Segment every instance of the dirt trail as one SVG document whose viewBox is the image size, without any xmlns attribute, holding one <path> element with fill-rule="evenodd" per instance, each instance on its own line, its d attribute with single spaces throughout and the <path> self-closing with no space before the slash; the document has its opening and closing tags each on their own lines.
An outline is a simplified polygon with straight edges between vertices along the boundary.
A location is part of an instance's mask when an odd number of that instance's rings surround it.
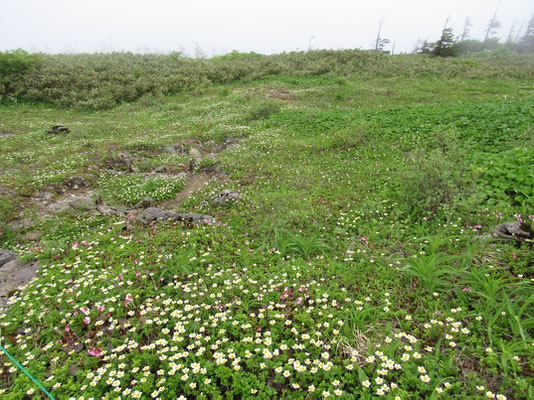
<svg viewBox="0 0 534 400">
<path fill-rule="evenodd" d="M 177 195 L 174 199 L 169 200 L 159 203 L 158 207 L 166 209 L 170 209 L 178 207 L 182 205 L 186 198 L 195 193 L 199 190 L 203 188 L 214 176 L 204 172 L 200 172 L 200 173 L 190 176 L 186 179 L 186 183 L 184 187 Z"/>
</svg>

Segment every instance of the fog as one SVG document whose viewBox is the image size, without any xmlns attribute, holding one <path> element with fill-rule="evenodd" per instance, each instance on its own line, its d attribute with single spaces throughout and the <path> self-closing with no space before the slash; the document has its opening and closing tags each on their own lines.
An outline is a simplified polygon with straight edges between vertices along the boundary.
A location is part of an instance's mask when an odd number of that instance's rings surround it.
<svg viewBox="0 0 534 400">
<path fill-rule="evenodd" d="M 447 16 L 456 36 L 461 34 L 467 16 L 472 21 L 471 38 L 483 39 L 489 22 L 498 6 L 498 0 L 454 0 L 439 2 L 428 0 L 380 0 L 376 1 L 322 0 L 229 0 L 225 1 L 203 0 L 190 1 L 170 0 L 82 0 L 0 0 L 0 51 L 20 48 L 34 52 L 62 53 L 128 51 L 141 53 L 181 51 L 190 56 L 223 54 L 235 50 L 246 52 L 253 51 L 266 54 L 308 49 L 373 48 L 379 25 L 382 19 L 381 37 L 392 40 L 385 50 L 391 50 L 394 42 L 396 52 L 412 52 L 418 39 L 438 40 Z M 512 38 L 517 35 L 520 27 L 524 30 L 534 11 L 534 2 L 530 0 L 503 0 L 497 12 L 497 20 L 502 24 L 496 35 L 505 41 L 513 28 Z"/>
</svg>

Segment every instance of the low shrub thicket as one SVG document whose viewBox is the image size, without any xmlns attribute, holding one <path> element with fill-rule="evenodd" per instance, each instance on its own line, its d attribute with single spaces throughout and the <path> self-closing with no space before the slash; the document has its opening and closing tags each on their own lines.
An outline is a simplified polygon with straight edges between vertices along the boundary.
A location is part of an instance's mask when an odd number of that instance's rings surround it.
<svg viewBox="0 0 534 400">
<path fill-rule="evenodd" d="M 496 56 L 477 60 L 436 60 L 423 55 L 408 55 L 388 56 L 374 52 L 355 50 L 319 50 L 307 52 L 294 52 L 268 56 L 256 54 L 249 55 L 236 53 L 211 59 L 190 59 L 181 57 L 179 53 L 142 55 L 129 53 L 58 55 L 32 55 L 22 52 L 0 53 L 0 100 L 43 102 L 66 107 L 71 106 L 88 109 L 101 109 L 110 108 L 123 102 L 133 101 L 147 95 L 167 95 L 186 89 L 213 83 L 226 83 L 244 79 L 251 80 L 274 75 L 287 74 L 300 76 L 335 75 L 379 76 L 438 77 L 492 78 L 498 76 L 504 78 L 530 78 L 533 70 L 531 55 L 500 57 Z M 8 60 L 9 65 L 15 64 L 15 68 L 2 68 L 2 60 Z"/>
</svg>

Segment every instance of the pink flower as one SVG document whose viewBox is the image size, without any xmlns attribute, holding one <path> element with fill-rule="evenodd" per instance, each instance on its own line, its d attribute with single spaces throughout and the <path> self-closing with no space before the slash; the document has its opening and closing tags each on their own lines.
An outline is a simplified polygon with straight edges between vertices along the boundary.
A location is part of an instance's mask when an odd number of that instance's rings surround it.
<svg viewBox="0 0 534 400">
<path fill-rule="evenodd" d="M 471 289 L 467 287 L 466 287 L 461 290 L 464 292 L 471 292 Z"/>
<path fill-rule="evenodd" d="M 70 328 L 67 324 L 64 329 L 66 333 L 67 332 L 70 332 Z"/>
<path fill-rule="evenodd" d="M 85 324 L 89 325 L 91 321 L 92 320 L 88 317 L 85 317 L 83 321 Z"/>
<path fill-rule="evenodd" d="M 512 253 L 512 257 L 515 259 L 517 259 L 517 257 L 516 253 Z"/>
<path fill-rule="evenodd" d="M 368 242 L 368 238 L 364 236 L 362 236 L 361 239 L 363 242 L 367 244 Z"/>
<path fill-rule="evenodd" d="M 98 311 L 103 312 L 105 309 L 105 307 L 103 306 L 99 306 L 97 307 Z"/>
<path fill-rule="evenodd" d="M 101 354 L 102 348 L 98 348 L 98 349 L 94 347 L 90 347 L 88 351 L 88 353 L 92 356 L 97 357 L 101 357 Z"/>
</svg>

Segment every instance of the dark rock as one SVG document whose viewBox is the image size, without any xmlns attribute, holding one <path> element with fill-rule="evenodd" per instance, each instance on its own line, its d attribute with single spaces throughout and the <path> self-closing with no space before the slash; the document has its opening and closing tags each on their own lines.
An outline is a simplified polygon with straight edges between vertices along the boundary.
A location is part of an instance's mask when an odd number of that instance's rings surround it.
<svg viewBox="0 0 534 400">
<path fill-rule="evenodd" d="M 196 159 L 191 159 L 189 165 L 189 170 L 190 172 L 194 172 L 198 166 L 198 163 Z"/>
<path fill-rule="evenodd" d="M 146 209 L 137 217 L 140 222 L 147 223 L 154 221 L 172 221 L 183 222 L 190 225 L 197 225 L 210 224 L 215 222 L 214 218 L 208 215 L 204 215 L 195 213 L 176 213 L 158 208 L 154 207 L 151 207 Z"/>
<path fill-rule="evenodd" d="M 483 241 L 487 241 L 491 239 L 512 240 L 516 241 L 517 245 L 525 241 L 532 241 L 534 238 L 534 232 L 532 231 L 530 223 L 517 221 L 504 223 L 493 228 L 491 233 L 478 238 Z"/>
<path fill-rule="evenodd" d="M 120 153 L 118 154 L 112 153 L 114 154 L 108 154 L 103 160 L 104 166 L 108 169 L 112 170 L 121 171 L 133 172 L 133 168 L 131 160 L 129 154 L 124 154 Z"/>
<path fill-rule="evenodd" d="M 97 194 L 95 202 L 96 205 L 103 205 L 103 199 L 101 194 Z"/>
<path fill-rule="evenodd" d="M 155 202 L 154 202 L 153 198 L 149 197 L 145 197 L 137 203 L 134 207 L 138 209 L 144 209 L 152 207 L 154 207 Z"/>
<path fill-rule="evenodd" d="M 71 130 L 67 127 L 62 125 L 56 125 L 58 126 L 53 126 L 49 131 L 48 129 L 47 133 L 52 134 L 65 133 L 69 133 L 70 131 Z"/>
<path fill-rule="evenodd" d="M 529 223 L 517 221 L 513 221 L 515 222 L 510 222 L 501 224 L 494 228 L 491 235 L 495 238 L 514 240 L 521 242 L 530 239 L 534 239 L 534 234 Z"/>
<path fill-rule="evenodd" d="M 242 194 L 238 192 L 233 190 L 225 189 L 214 197 L 212 200 L 212 204 L 217 205 L 228 205 L 234 203 L 242 198 Z"/>
</svg>

